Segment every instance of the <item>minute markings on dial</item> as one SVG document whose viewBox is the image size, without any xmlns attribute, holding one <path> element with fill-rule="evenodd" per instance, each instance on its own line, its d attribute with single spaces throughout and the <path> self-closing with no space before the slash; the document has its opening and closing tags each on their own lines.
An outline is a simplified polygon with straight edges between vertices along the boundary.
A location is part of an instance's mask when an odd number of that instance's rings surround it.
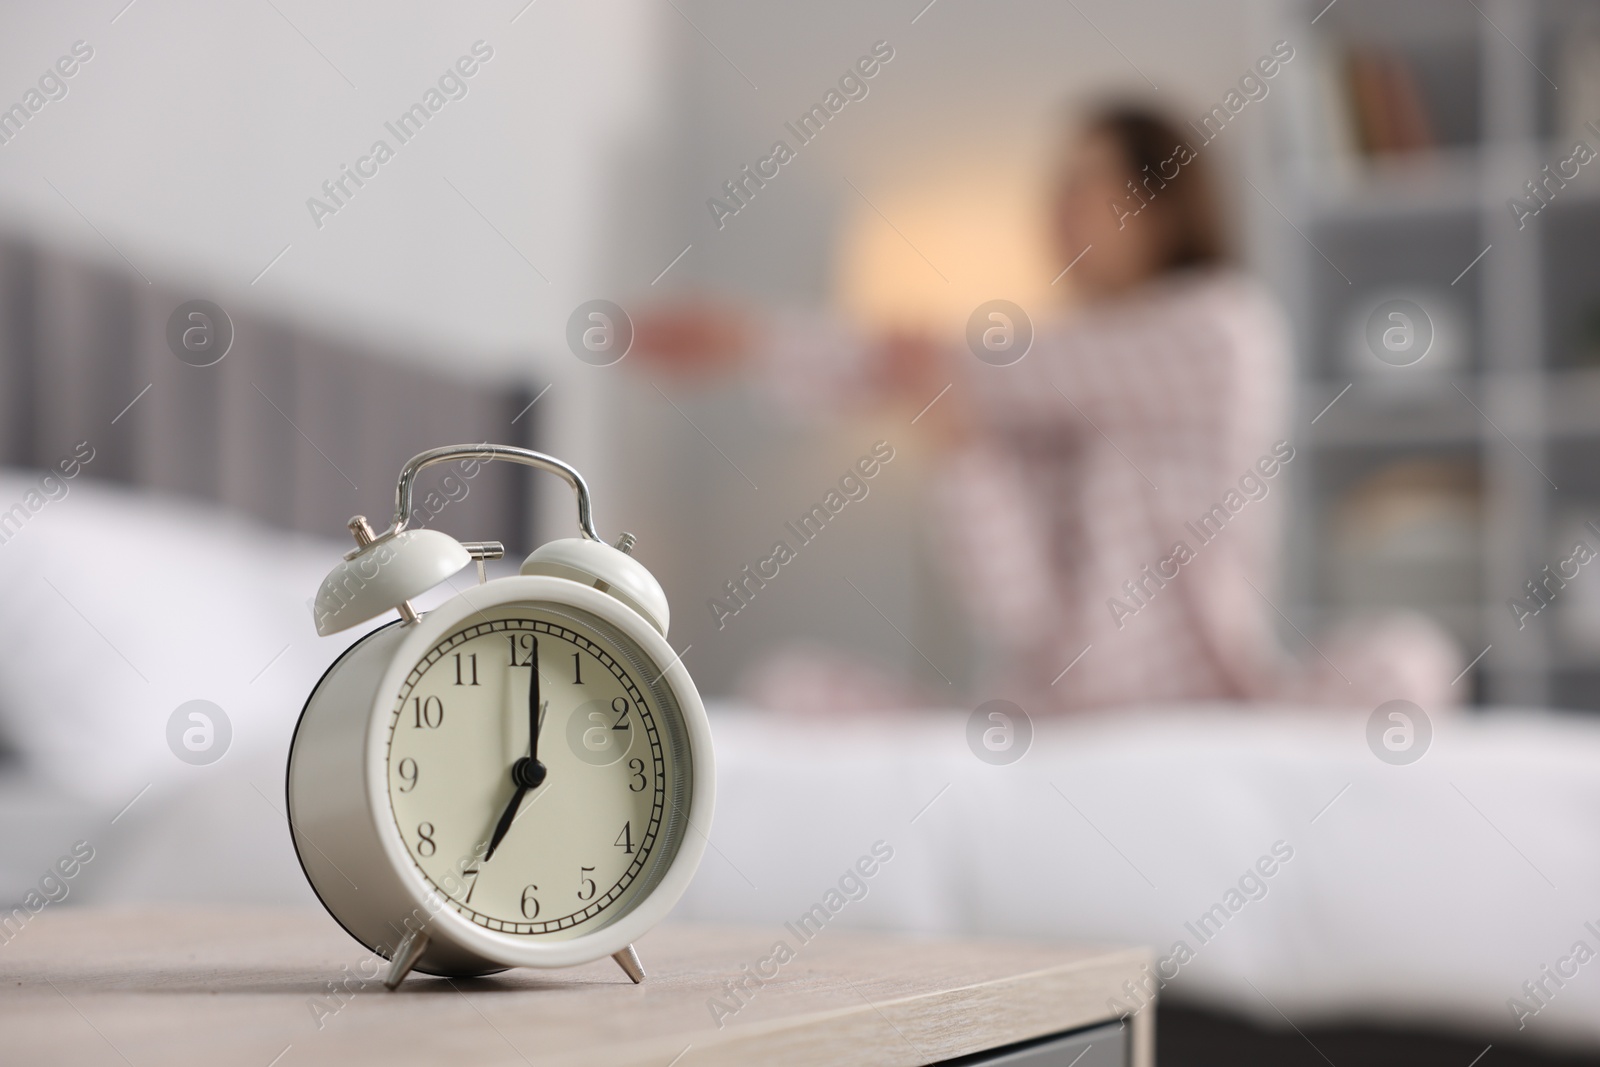
<svg viewBox="0 0 1600 1067">
<path fill-rule="evenodd" d="M 539 894 L 546 906 L 547 920 L 526 922 L 505 920 L 476 910 L 482 893 L 476 892 L 469 906 L 464 899 L 469 891 L 467 879 L 457 879 L 448 868 L 448 859 L 442 868 L 439 860 L 430 861 L 426 869 L 413 851 L 411 860 L 422 876 L 450 901 L 454 909 L 478 925 L 505 932 L 530 934 L 552 932 L 573 927 L 592 919 L 618 900 L 640 876 L 655 849 L 664 820 L 664 807 L 668 785 L 663 747 L 662 725 L 657 721 L 654 697 L 646 698 L 634 676 L 640 665 L 626 667 L 604 646 L 584 633 L 553 622 L 540 619 L 510 618 L 489 621 L 464 628 L 443 638 L 416 666 L 406 679 L 397 708 L 406 701 L 434 664 L 457 650 L 466 642 L 488 635 L 510 635 L 518 666 L 531 665 L 525 658 L 532 650 L 530 645 L 540 637 L 555 639 L 573 649 L 581 650 L 583 657 L 597 663 L 603 669 L 601 673 L 611 675 L 639 712 L 638 721 L 642 728 L 638 740 L 647 743 L 648 751 L 635 750 L 645 757 L 645 766 L 652 772 L 650 794 L 638 799 L 648 805 L 648 811 L 636 809 L 631 819 L 631 841 L 635 850 L 627 856 L 632 861 L 616 880 L 614 885 L 608 887 L 602 882 L 594 893 L 594 899 L 582 902 L 588 906 L 561 916 L 557 899 L 566 892 L 552 889 L 558 878 L 565 887 L 565 875 L 533 873 L 532 880 L 538 882 L 543 891 Z M 391 718 L 390 730 L 391 762 L 410 752 L 403 748 L 397 753 L 394 748 L 400 721 L 397 715 Z M 571 677 L 570 682 L 588 687 L 593 684 L 585 664 L 581 678 Z M 638 778 L 619 779 L 619 787 L 630 788 L 633 781 L 642 787 L 646 785 L 642 773 Z M 487 905 L 493 912 L 504 913 L 504 907 L 495 904 L 497 890 L 489 895 Z M 546 666 L 564 659 L 565 655 L 550 651 L 543 659 Z M 431 736 L 426 739 L 419 737 L 407 741 L 411 746 L 419 742 L 430 746 L 438 743 Z M 530 733 L 537 728 L 542 734 L 542 721 L 530 717 Z M 608 830 L 603 842 L 609 844 L 619 830 L 615 827 Z M 487 876 L 492 868 L 508 861 L 502 858 L 488 868 L 477 866 Z M 446 885 L 451 885 L 460 892 L 448 892 L 437 880 L 442 876 Z M 456 843 L 440 848 L 440 855 L 456 850 Z M 606 850 L 620 859 L 627 849 L 618 845 L 620 851 Z M 517 817 L 534 806 L 524 801 Z M 548 708 L 550 699 L 538 700 L 541 711 Z M 453 681 L 452 662 L 443 669 Z M 527 844 L 517 846 L 520 855 L 526 856 Z M 545 746 L 553 743 L 550 738 L 543 738 Z M 478 885 L 478 878 L 472 878 L 469 884 Z M 555 700 L 558 710 L 565 701 Z M 530 689 L 538 684 L 530 677 Z M 521 704 L 521 693 L 516 693 L 517 703 Z M 515 916 L 518 910 L 513 906 L 510 913 Z M 559 681 L 547 676 L 545 682 Z M 513 862 L 509 869 L 515 870 L 518 864 Z M 582 862 L 589 864 L 595 862 L 586 858 Z M 469 707 L 463 714 L 474 714 Z M 438 873 L 430 873 L 430 868 L 436 868 Z M 524 906 L 523 915 L 530 910 Z M 597 835 L 596 843 L 602 843 Z"/>
</svg>

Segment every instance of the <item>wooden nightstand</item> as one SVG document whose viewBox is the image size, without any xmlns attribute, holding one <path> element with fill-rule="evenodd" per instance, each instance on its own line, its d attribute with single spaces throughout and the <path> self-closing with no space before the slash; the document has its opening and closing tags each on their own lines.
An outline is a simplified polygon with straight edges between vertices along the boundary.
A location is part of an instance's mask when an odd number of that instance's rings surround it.
<svg viewBox="0 0 1600 1067">
<path fill-rule="evenodd" d="M 376 964 L 323 914 L 311 912 L 150 910 L 115 912 L 52 906 L 0 947 L 0 1060 L 27 1064 L 300 1067 L 313 1064 L 634 1065 L 641 1067 L 704 1067 L 708 1065 L 825 1065 L 1003 1064 L 1009 1067 L 1153 1067 L 1153 1008 L 1122 1024 L 1109 1005 L 1149 958 L 1142 950 L 1037 946 L 1007 942 L 921 940 L 828 929 L 802 945 L 785 929 L 667 926 L 637 946 L 650 977 L 636 988 L 609 960 L 563 972 L 512 971 L 491 978 L 446 980 L 413 975 L 395 993 L 384 991 Z M 794 949 L 793 958 L 777 965 L 771 950 L 781 938 Z"/>
</svg>

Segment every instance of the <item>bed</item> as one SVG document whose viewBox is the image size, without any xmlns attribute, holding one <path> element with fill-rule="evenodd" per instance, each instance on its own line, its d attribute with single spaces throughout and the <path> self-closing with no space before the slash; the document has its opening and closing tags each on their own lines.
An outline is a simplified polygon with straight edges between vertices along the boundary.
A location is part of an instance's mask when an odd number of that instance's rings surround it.
<svg viewBox="0 0 1600 1067">
<path fill-rule="evenodd" d="M 1366 746 L 1364 714 L 1218 706 L 1141 709 L 1102 718 L 1042 721 L 1027 756 L 1009 767 L 981 763 L 966 746 L 966 713 L 930 711 L 860 720 L 784 721 L 729 707 L 716 716 L 721 804 L 705 869 L 684 906 L 686 915 L 779 923 L 800 914 L 855 851 L 880 838 L 893 844 L 897 857 L 865 898 L 840 912 L 841 922 L 935 932 L 1144 943 L 1168 960 L 1164 997 L 1281 1026 L 1354 1022 L 1440 1030 L 1497 1042 L 1517 1039 L 1600 1051 L 1600 963 L 1570 960 L 1576 941 L 1600 950 L 1600 722 L 1542 711 L 1501 709 L 1440 720 L 1429 752 L 1409 767 L 1381 763 Z M 1272 875 L 1249 880 L 1237 910 L 1214 910 L 1269 855 Z M 1544 977 L 1546 966 L 1577 973 L 1558 986 Z M 1545 983 L 1543 1004 L 1526 994 L 1522 982 Z M 1507 1006 L 1513 996 L 1534 1011 L 1517 1017 Z"/>
</svg>

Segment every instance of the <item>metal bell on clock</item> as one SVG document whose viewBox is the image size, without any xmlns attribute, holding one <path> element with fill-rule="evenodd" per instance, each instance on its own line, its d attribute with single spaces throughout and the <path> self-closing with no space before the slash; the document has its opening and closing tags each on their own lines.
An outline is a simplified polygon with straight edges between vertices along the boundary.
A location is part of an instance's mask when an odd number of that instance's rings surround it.
<svg viewBox="0 0 1600 1067">
<path fill-rule="evenodd" d="M 398 610 L 403 619 L 413 622 L 418 619 L 409 599 L 429 590 L 468 565 L 474 557 L 460 541 L 440 531 L 428 529 L 402 530 L 377 538 L 364 516 L 355 516 L 348 524 L 358 546 L 324 579 L 313 604 L 316 627 L 319 636 L 328 636 L 375 618 L 390 610 Z"/>
<path fill-rule="evenodd" d="M 631 534 L 623 533 L 614 547 L 602 541 L 588 538 L 564 538 L 551 541 L 538 548 L 526 558 L 520 569 L 522 575 L 548 575 L 565 578 L 593 587 L 614 597 L 645 618 L 663 637 L 667 634 L 670 618 L 668 600 L 660 584 L 650 572 L 630 554 L 635 540 Z"/>
</svg>

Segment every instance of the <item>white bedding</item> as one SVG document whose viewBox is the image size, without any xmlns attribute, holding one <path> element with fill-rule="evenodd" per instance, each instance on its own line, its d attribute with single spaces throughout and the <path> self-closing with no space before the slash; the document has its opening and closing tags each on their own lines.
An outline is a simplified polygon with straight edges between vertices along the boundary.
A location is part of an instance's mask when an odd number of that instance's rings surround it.
<svg viewBox="0 0 1600 1067">
<path fill-rule="evenodd" d="M 848 864 L 880 838 L 896 850 L 861 901 L 844 906 L 836 922 L 944 933 L 1137 942 L 1167 957 L 1180 939 L 1194 952 L 1164 994 L 1253 1014 L 1274 1025 L 1347 1017 L 1440 1025 L 1493 1037 L 1517 1031 L 1508 998 L 1539 1007 L 1522 989 L 1582 941 L 1599 952 L 1600 878 L 1600 721 L 1510 710 L 1436 722 L 1432 748 L 1410 767 L 1384 764 L 1365 747 L 1365 715 L 1193 707 L 1091 720 L 1037 722 L 1034 746 L 1018 764 L 998 767 L 979 762 L 966 747 L 964 712 L 802 723 L 731 711 L 716 716 L 720 797 L 712 851 L 681 912 L 687 917 L 750 920 L 782 926 L 818 902 Z M 1578 968 L 1524 1024 L 1523 1039 L 1600 1045 L 1600 959 Z M 1246 903 L 1203 943 L 1189 928 L 1279 841 L 1294 851 L 1264 882 L 1266 896 Z"/>
<path fill-rule="evenodd" d="M 881 839 L 895 852 L 832 923 L 949 933 L 1142 942 L 1165 957 L 1180 938 L 1195 952 L 1163 994 L 1296 1023 L 1342 1016 L 1449 1025 L 1493 1037 L 1516 1029 L 1507 1001 L 1541 978 L 1554 993 L 1521 1036 L 1600 1046 L 1600 961 L 1589 961 L 1559 989 L 1542 976 L 1582 940 L 1599 951 L 1600 861 L 1600 721 L 1509 710 L 1436 722 L 1431 751 L 1411 767 L 1383 764 L 1365 747 L 1365 716 L 1199 707 L 1038 724 L 1031 751 L 1011 767 L 983 764 L 966 747 L 963 711 L 794 722 L 717 707 L 719 808 L 705 865 L 677 916 L 771 923 L 776 938 Z M 82 484 L 38 513 L 0 555 L 0 725 L 28 762 L 0 773 L 0 899 L 14 900 L 78 839 L 91 841 L 97 855 L 72 884 L 71 901 L 208 900 L 314 904 L 296 863 L 282 816 L 283 757 L 304 696 L 345 642 L 315 638 L 306 602 L 343 545 L 291 539 L 210 510 Z M 163 726 L 173 707 L 195 697 L 217 701 L 233 719 L 234 743 L 220 763 L 192 768 L 167 752 Z M 1188 928 L 1281 841 L 1294 855 L 1261 881 L 1267 895 L 1240 907 L 1203 946 Z M 31 480 L 0 474 L 0 501 L 17 498 Z"/>
</svg>

